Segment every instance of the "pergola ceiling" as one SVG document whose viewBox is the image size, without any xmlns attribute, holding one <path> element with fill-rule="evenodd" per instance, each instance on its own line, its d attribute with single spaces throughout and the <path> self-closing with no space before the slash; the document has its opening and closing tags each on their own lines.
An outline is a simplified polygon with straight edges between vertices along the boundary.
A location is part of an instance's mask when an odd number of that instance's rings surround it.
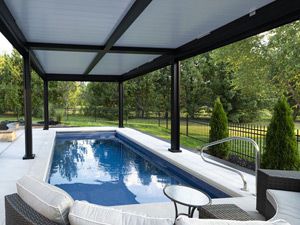
<svg viewBox="0 0 300 225">
<path fill-rule="evenodd" d="M 88 80 L 119 81 L 138 76 L 170 64 L 174 60 L 181 60 L 195 55 L 233 42 L 292 21 L 299 18 L 300 6 L 300 1 L 268 0 L 152 0 L 36 0 L 0 0 L 0 30 L 12 43 L 20 51 L 31 51 L 33 66 L 42 77 L 49 80 Z"/>
<path fill-rule="evenodd" d="M 271 0 L 199 0 L 157 0 L 152 2 L 121 37 L 116 44 L 118 46 L 154 47 L 170 48 L 174 49 L 195 39 L 206 35 L 218 28 L 267 4 L 273 1 Z"/>
<path fill-rule="evenodd" d="M 17 24 L 23 33 L 28 42 L 33 42 L 52 43 L 75 44 L 104 45 L 109 36 L 127 12 L 134 1 L 132 0 L 122 0 L 118 1 L 112 0 L 47 0 L 5 0 L 5 2 L 16 21 Z"/>
</svg>

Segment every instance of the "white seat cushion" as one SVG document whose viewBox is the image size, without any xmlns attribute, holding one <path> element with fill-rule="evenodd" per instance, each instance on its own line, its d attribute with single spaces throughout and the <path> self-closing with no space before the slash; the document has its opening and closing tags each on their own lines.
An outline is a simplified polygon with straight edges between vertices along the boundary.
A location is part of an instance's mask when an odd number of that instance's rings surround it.
<svg viewBox="0 0 300 225">
<path fill-rule="evenodd" d="M 60 224 L 69 224 L 68 218 L 68 214 L 71 206 L 73 205 L 74 201 L 71 196 L 64 191 L 54 186 L 39 180 L 33 177 L 29 176 L 25 176 L 16 182 L 17 192 L 21 199 L 25 202 L 35 210 L 50 220 Z"/>
<path fill-rule="evenodd" d="M 133 213 L 125 212 L 110 207 L 106 207 L 92 204 L 87 202 L 81 201 L 75 201 L 75 202 L 71 209 L 69 214 L 69 218 L 71 225 L 173 225 L 173 221 L 168 218 L 155 218 L 149 217 L 142 215 L 137 215 Z"/>
<path fill-rule="evenodd" d="M 272 221 L 274 222 L 266 221 L 239 221 L 231 220 L 211 219 L 205 219 L 189 218 L 185 216 L 181 216 L 179 217 L 178 217 L 175 223 L 175 225 L 288 225 L 290 224 L 285 221 Z"/>
<path fill-rule="evenodd" d="M 272 205 L 276 211 L 276 213 L 272 219 L 271 217 L 271 221 L 281 219 L 283 219 L 287 221 L 292 225 L 299 225 L 300 223 L 300 192 L 293 192 L 289 191 L 277 190 L 268 189 L 267 192 L 267 198 L 268 200 Z"/>
<path fill-rule="evenodd" d="M 71 225 L 121 225 L 122 223 L 122 211 L 120 210 L 115 209 L 107 207 L 97 205 L 93 204 L 83 201 L 75 201 L 75 202 L 72 207 L 69 214 L 69 220 Z"/>
<path fill-rule="evenodd" d="M 127 212 L 123 212 L 122 215 L 122 225 L 173 225 L 174 219 L 172 220 L 169 218 L 155 218 L 142 215 L 138 215 L 131 213 Z"/>
</svg>

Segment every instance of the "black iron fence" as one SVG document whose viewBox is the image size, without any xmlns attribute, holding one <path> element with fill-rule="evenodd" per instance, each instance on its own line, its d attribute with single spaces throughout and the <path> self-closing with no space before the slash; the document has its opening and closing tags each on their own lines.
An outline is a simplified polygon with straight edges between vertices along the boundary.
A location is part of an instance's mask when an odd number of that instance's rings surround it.
<svg viewBox="0 0 300 225">
<path fill-rule="evenodd" d="M 256 141 L 260 149 L 261 157 L 264 152 L 266 139 L 267 127 L 266 125 L 248 124 L 243 124 L 229 123 L 229 136 L 233 136 L 246 137 L 250 138 Z M 181 126 L 180 130 L 181 134 L 194 139 L 198 140 L 200 144 L 204 144 L 209 142 L 209 132 L 210 128 L 208 120 L 205 121 L 197 119 L 190 119 L 187 117 L 181 119 Z M 255 153 L 253 150 L 253 146 L 249 143 L 237 140 L 230 142 L 230 154 L 238 157 L 247 161 L 254 162 L 255 160 Z M 166 118 L 158 118 L 158 126 L 168 128 Z M 300 130 L 296 128 L 295 133 L 295 137 L 297 141 L 297 147 L 300 152 Z"/>
<path fill-rule="evenodd" d="M 229 136 L 233 136 L 246 137 L 250 138 L 256 141 L 260 149 L 260 154 L 261 156 L 264 152 L 266 140 L 267 126 L 263 125 L 249 124 L 241 124 L 229 123 Z M 191 120 L 185 119 L 187 120 L 181 122 L 181 134 L 197 139 L 204 143 L 208 143 L 209 137 L 209 133 L 210 127 L 208 122 L 199 121 L 195 120 Z M 253 146 L 249 143 L 243 141 L 235 140 L 230 143 L 230 153 L 248 161 L 255 161 L 255 153 L 253 150 Z M 300 133 L 299 129 L 295 129 L 295 137 L 297 141 L 297 147 L 300 152 Z"/>
</svg>

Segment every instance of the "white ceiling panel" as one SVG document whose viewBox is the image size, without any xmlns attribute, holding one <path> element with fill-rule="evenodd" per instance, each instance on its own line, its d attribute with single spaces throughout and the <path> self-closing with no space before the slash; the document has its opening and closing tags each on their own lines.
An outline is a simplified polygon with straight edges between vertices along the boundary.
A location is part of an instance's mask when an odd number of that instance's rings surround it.
<svg viewBox="0 0 300 225">
<path fill-rule="evenodd" d="M 5 0 L 5 2 L 28 41 L 33 42 L 65 43 L 74 44 L 86 44 L 103 45 L 113 30 L 119 23 L 135 0 Z"/>
<path fill-rule="evenodd" d="M 55 51 L 44 51 L 36 50 L 34 52 L 46 73 L 72 74 L 83 74 L 85 70 L 96 55 L 96 53 L 71 52 Z"/>
<path fill-rule="evenodd" d="M 138 19 L 136 20 L 119 40 L 116 45 L 121 46 L 152 47 L 157 47 L 176 48 L 188 42 L 205 35 L 214 30 L 257 9 L 272 2 L 274 0 L 153 0 Z"/>
<path fill-rule="evenodd" d="M 90 74 L 96 74 L 115 75 L 120 75 L 129 71 L 160 56 L 161 55 L 153 55 L 133 54 L 129 54 L 109 53 L 111 54 L 106 54 L 101 60 L 94 68 L 91 72 Z"/>
</svg>

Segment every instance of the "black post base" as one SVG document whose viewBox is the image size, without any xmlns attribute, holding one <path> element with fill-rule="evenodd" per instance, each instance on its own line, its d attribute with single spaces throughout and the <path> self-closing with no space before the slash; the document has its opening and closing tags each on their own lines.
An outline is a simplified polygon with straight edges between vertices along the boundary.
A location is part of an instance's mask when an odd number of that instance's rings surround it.
<svg viewBox="0 0 300 225">
<path fill-rule="evenodd" d="M 167 150 L 174 153 L 178 153 L 183 152 L 179 149 L 175 149 L 170 148 Z"/>
<path fill-rule="evenodd" d="M 35 159 L 33 158 L 35 158 L 35 154 L 31 154 L 33 155 L 27 155 L 29 156 L 25 155 L 23 158 L 23 160 Z"/>
<path fill-rule="evenodd" d="M 44 127 L 43 130 L 49 130 L 49 127 Z"/>
</svg>

